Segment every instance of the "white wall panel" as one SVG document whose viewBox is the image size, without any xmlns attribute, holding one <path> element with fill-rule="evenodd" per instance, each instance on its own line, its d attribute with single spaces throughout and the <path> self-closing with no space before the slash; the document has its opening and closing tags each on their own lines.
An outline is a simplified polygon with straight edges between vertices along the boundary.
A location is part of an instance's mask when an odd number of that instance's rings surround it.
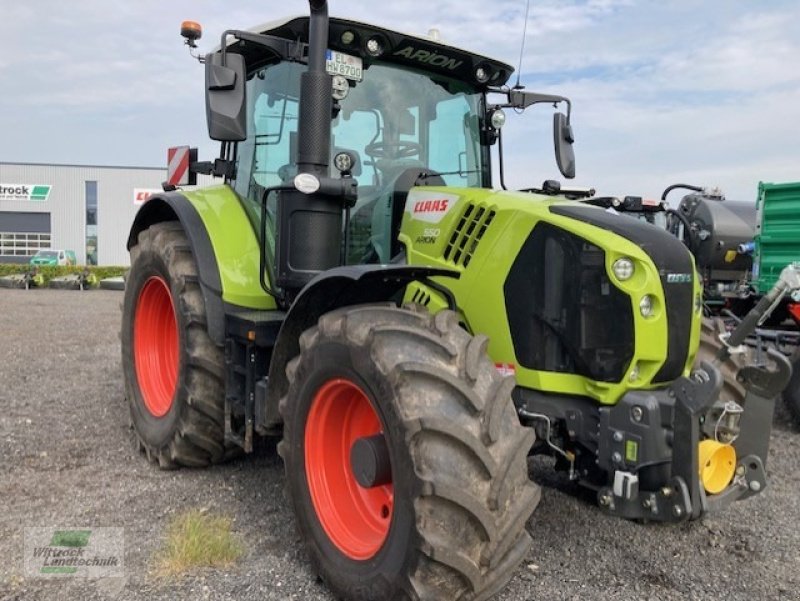
<svg viewBox="0 0 800 601">
<path fill-rule="evenodd" d="M 86 261 L 85 242 L 86 226 L 85 219 L 85 181 L 97 181 L 98 191 L 98 261 L 100 265 L 129 265 L 129 259 L 126 244 L 132 222 L 141 205 L 134 204 L 134 189 L 158 190 L 166 177 L 166 169 L 126 167 L 0 163 L 0 184 L 40 184 L 53 186 L 47 201 L 20 201 L 0 200 L 0 212 L 49 212 L 51 216 L 52 248 L 75 250 L 80 265 Z M 198 181 L 203 185 L 221 181 L 205 176 L 199 176 Z"/>
</svg>

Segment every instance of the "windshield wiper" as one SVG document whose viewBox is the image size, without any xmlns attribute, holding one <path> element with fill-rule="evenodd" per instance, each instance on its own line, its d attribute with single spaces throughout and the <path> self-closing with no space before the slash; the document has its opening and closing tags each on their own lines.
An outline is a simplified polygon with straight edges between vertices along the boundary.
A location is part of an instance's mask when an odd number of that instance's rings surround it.
<svg viewBox="0 0 800 601">
<path fill-rule="evenodd" d="M 420 174 L 419 179 L 423 180 L 428 178 L 441 176 L 446 175 L 458 175 L 463 177 L 469 174 L 474 173 L 480 173 L 480 170 L 474 169 L 476 170 L 463 170 L 447 172 L 433 171 L 432 169 L 430 173 L 424 173 Z"/>
</svg>

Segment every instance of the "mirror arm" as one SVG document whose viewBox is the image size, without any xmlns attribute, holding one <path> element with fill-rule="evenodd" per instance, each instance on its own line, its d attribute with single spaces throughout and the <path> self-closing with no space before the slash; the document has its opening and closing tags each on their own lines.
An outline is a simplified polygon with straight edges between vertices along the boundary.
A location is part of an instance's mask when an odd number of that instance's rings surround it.
<svg viewBox="0 0 800 601">
<path fill-rule="evenodd" d="M 222 58 L 221 65 L 226 66 L 226 56 L 228 47 L 227 38 L 230 36 L 238 40 L 252 43 L 272 51 L 282 60 L 291 60 L 299 62 L 303 61 L 304 52 L 303 51 L 306 44 L 299 44 L 293 41 L 287 40 L 273 36 L 238 30 L 226 30 L 221 34 L 220 51 Z"/>
<path fill-rule="evenodd" d="M 571 114 L 571 101 L 566 97 L 562 96 L 532 92 L 528 92 L 521 89 L 510 89 L 503 87 L 490 87 L 487 92 L 501 94 L 507 97 L 507 103 L 495 105 L 495 108 L 510 108 L 523 110 L 534 104 L 546 103 L 556 105 L 561 102 L 567 103 L 567 116 L 568 124 Z"/>
<path fill-rule="evenodd" d="M 492 108 L 508 108 L 512 109 L 523 110 L 532 105 L 544 103 L 551 104 L 555 107 L 559 103 L 564 101 L 567 105 L 567 123 L 570 124 L 571 110 L 571 102 L 568 98 L 559 96 L 539 95 L 535 95 L 541 97 L 536 99 L 530 99 L 526 98 L 524 102 L 511 102 L 492 105 Z"/>
</svg>

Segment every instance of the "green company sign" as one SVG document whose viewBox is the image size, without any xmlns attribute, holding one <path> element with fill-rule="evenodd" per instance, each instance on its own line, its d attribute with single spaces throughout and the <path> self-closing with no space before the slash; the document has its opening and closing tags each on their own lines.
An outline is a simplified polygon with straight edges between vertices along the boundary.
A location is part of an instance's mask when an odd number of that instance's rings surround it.
<svg viewBox="0 0 800 601">
<path fill-rule="evenodd" d="M 52 186 L 50 185 L 10 184 L 0 183 L 0 201 L 6 200 L 15 201 L 37 201 L 42 202 L 48 200 Z"/>
</svg>

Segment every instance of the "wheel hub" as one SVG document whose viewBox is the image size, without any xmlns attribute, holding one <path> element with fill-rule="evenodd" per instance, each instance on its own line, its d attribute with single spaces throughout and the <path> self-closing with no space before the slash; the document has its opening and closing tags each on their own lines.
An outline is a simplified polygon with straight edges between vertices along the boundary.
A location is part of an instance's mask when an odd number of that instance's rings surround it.
<svg viewBox="0 0 800 601">
<path fill-rule="evenodd" d="M 390 483 L 392 477 L 388 446 L 382 433 L 371 436 L 356 439 L 351 448 L 350 456 L 351 470 L 360 486 L 364 488 L 372 488 Z"/>
</svg>

